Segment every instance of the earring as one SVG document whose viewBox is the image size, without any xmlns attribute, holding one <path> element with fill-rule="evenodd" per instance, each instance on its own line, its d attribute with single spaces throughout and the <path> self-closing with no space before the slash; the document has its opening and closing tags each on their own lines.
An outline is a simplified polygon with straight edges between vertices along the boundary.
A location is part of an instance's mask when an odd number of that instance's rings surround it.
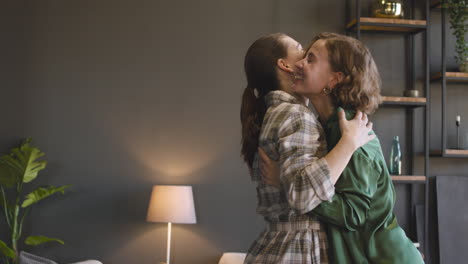
<svg viewBox="0 0 468 264">
<path fill-rule="evenodd" d="M 327 86 L 323 89 L 323 92 L 327 95 L 331 93 L 332 89 Z"/>
<path fill-rule="evenodd" d="M 259 97 L 259 93 L 257 89 L 252 90 L 254 91 L 254 94 L 257 99 Z"/>
</svg>

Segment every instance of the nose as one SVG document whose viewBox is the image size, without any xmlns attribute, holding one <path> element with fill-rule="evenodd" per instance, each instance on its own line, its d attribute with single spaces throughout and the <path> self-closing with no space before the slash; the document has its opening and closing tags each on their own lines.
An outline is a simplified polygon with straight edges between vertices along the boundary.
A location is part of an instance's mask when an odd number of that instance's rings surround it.
<svg viewBox="0 0 468 264">
<path fill-rule="evenodd" d="M 298 69 L 302 70 L 303 68 L 304 63 L 305 59 L 302 59 L 300 60 L 295 63 L 295 67 Z"/>
</svg>

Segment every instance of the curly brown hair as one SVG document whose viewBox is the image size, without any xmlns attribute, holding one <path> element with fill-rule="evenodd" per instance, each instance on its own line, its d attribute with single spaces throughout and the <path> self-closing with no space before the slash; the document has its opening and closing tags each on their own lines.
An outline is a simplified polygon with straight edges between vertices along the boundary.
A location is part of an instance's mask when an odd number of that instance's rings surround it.
<svg viewBox="0 0 468 264">
<path fill-rule="evenodd" d="M 316 41 L 320 40 L 324 40 L 329 56 L 328 60 L 332 71 L 337 72 L 342 72 L 344 76 L 343 80 L 336 85 L 332 90 L 330 95 L 335 105 L 345 108 L 359 110 L 368 114 L 374 113 L 377 109 L 382 100 L 380 93 L 381 83 L 381 78 L 373 58 L 368 48 L 360 41 L 354 38 L 339 34 L 326 32 L 318 35 L 313 39 L 307 50 L 309 50 Z"/>
</svg>

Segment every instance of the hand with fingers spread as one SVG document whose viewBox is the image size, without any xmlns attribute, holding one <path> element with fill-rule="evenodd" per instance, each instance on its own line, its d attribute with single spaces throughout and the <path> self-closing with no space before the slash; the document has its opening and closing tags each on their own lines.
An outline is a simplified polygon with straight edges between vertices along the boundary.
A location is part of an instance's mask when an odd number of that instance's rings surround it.
<svg viewBox="0 0 468 264">
<path fill-rule="evenodd" d="M 346 139 L 353 145 L 354 149 L 357 149 L 370 141 L 375 138 L 375 135 L 368 134 L 372 131 L 373 126 L 372 122 L 369 122 L 368 119 L 367 114 L 360 112 L 362 111 L 357 111 L 355 117 L 351 120 L 347 120 L 345 115 L 345 111 L 341 108 L 339 108 L 338 113 L 339 120 L 339 124 L 342 135 L 342 137 Z"/>
<path fill-rule="evenodd" d="M 260 159 L 260 166 L 262 179 L 263 183 L 279 188 L 281 183 L 280 180 L 280 171 L 278 163 L 270 159 L 267 154 L 266 154 L 262 148 L 258 148 L 259 155 Z"/>
</svg>

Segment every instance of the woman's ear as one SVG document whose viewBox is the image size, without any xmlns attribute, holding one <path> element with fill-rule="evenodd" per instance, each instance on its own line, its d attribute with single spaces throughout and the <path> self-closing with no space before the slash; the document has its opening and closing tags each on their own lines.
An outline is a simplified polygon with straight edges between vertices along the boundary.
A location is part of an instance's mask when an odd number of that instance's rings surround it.
<svg viewBox="0 0 468 264">
<path fill-rule="evenodd" d="M 329 86 L 330 88 L 334 88 L 337 84 L 342 82 L 344 78 L 344 73 L 340 72 L 333 72 L 332 74 L 332 78 L 330 79 Z"/>
<path fill-rule="evenodd" d="M 289 73 L 293 73 L 294 71 L 293 69 L 286 60 L 282 59 L 278 59 L 277 61 L 277 65 L 280 69 Z"/>
</svg>

